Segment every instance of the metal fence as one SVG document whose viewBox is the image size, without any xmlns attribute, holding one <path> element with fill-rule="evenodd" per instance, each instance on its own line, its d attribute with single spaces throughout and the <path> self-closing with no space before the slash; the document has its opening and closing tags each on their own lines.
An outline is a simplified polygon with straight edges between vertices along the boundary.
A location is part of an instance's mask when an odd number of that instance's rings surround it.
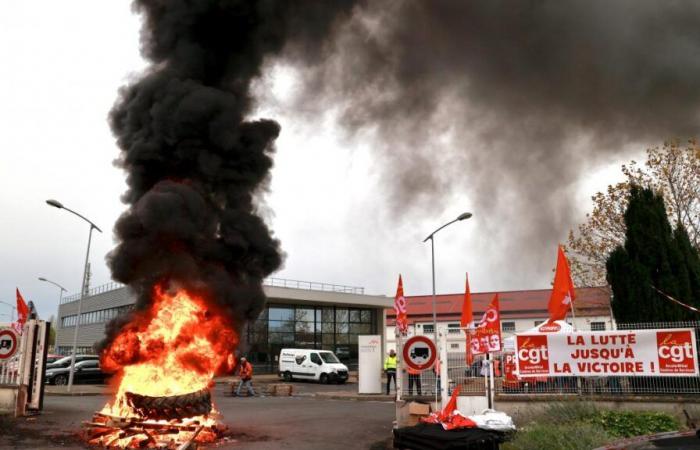
<svg viewBox="0 0 700 450">
<path fill-rule="evenodd" d="M 700 395 L 700 377 L 696 376 L 677 377 L 645 376 L 641 377 L 623 376 L 583 377 L 550 377 L 528 378 L 515 381 L 504 380 L 505 354 L 497 353 L 491 355 L 494 372 L 494 389 L 496 394 L 567 394 L 584 396 L 651 395 Z M 485 395 L 485 376 L 488 364 L 483 355 L 475 356 L 471 365 L 467 364 L 465 352 L 448 352 L 447 359 L 449 392 L 455 387 L 460 385 L 460 395 Z M 700 348 L 700 321 L 690 322 L 667 322 L 618 324 L 617 330 L 665 329 L 674 328 L 691 328 L 695 329 L 696 349 Z M 448 342 L 458 342 L 452 336 L 448 336 Z"/>
</svg>

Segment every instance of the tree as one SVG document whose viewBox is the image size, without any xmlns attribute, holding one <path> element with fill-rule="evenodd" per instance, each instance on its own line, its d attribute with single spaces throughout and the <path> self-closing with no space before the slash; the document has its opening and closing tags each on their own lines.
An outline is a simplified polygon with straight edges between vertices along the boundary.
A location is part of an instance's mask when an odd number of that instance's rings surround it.
<svg viewBox="0 0 700 450">
<path fill-rule="evenodd" d="M 678 223 L 674 231 L 668 221 L 668 210 L 661 194 L 649 188 L 643 188 L 633 185 L 630 190 L 628 205 L 624 214 L 625 236 L 624 245 L 618 245 L 607 259 L 607 280 L 611 286 L 614 298 L 612 305 L 615 319 L 620 322 L 645 322 L 696 319 L 696 314 L 667 300 L 660 291 L 690 305 L 697 306 L 700 302 L 700 258 L 696 249 L 691 244 L 683 223 Z"/>
<path fill-rule="evenodd" d="M 693 248 L 700 249 L 700 147 L 695 140 L 689 140 L 686 146 L 680 145 L 678 141 L 667 142 L 660 148 L 647 149 L 647 158 L 642 168 L 635 160 L 621 167 L 621 171 L 627 179 L 623 182 L 608 186 L 606 192 L 599 192 L 591 197 L 594 205 L 592 212 L 586 215 L 586 221 L 578 227 L 576 232 L 569 231 L 567 250 L 575 283 L 580 286 L 592 286 L 605 284 L 606 270 L 606 261 L 613 250 L 624 242 L 626 228 L 623 216 L 627 208 L 628 194 L 632 185 L 647 186 L 662 196 L 665 201 L 666 212 L 672 223 L 680 223 L 687 232 L 688 239 Z"/>
</svg>

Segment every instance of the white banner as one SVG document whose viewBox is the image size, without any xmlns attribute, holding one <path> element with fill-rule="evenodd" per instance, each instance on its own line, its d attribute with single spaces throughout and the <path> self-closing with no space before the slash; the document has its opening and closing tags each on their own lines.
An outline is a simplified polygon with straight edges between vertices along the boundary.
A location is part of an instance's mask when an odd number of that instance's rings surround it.
<svg viewBox="0 0 700 450">
<path fill-rule="evenodd" d="M 537 334 L 516 334 L 516 355 L 517 373 L 520 378 L 558 376 L 698 376 L 698 357 L 694 329 L 665 329 L 663 330 L 639 330 Z"/>
</svg>

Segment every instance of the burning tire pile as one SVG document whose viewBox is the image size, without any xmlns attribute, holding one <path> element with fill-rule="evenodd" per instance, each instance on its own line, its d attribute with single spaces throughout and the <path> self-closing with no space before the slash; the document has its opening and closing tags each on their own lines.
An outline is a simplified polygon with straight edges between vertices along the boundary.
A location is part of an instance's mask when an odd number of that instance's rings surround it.
<svg viewBox="0 0 700 450">
<path fill-rule="evenodd" d="M 154 397 L 127 392 L 126 395 L 127 403 L 139 414 L 150 419 L 161 420 L 170 420 L 208 414 L 212 409 L 211 395 L 208 389 L 203 389 L 199 391 L 187 394 L 174 396 Z"/>
<path fill-rule="evenodd" d="M 97 445 L 103 448 L 164 448 L 171 449 L 196 448 L 187 446 L 197 442 L 212 442 L 218 439 L 224 430 L 209 415 L 213 409 L 209 390 L 204 389 L 193 393 L 173 396 L 153 397 L 126 392 L 126 397 L 130 407 L 139 415 L 131 417 L 121 417 L 99 412 L 94 415 L 92 421 L 84 423 L 86 430 L 86 440 L 92 445 Z"/>
</svg>

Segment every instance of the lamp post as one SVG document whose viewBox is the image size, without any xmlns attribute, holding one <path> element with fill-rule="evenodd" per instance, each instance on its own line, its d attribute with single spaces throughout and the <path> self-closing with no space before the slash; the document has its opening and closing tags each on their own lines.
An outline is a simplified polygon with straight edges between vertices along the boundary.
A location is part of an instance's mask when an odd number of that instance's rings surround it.
<svg viewBox="0 0 700 450">
<path fill-rule="evenodd" d="M 8 303 L 4 301 L 0 301 L 0 303 L 4 304 L 11 307 L 11 321 L 14 321 L 16 306 L 10 303 Z"/>
<path fill-rule="evenodd" d="M 431 242 L 431 256 L 432 278 L 432 299 L 433 321 L 433 327 L 434 341 L 437 349 L 438 344 L 437 333 L 436 304 L 436 294 L 435 271 L 434 235 L 441 230 L 456 222 L 468 219 L 472 217 L 472 213 L 468 212 L 464 212 L 455 219 L 439 227 L 423 240 L 424 243 L 430 240 Z M 437 385 L 438 375 L 436 372 L 435 395 L 437 404 Z"/>
<path fill-rule="evenodd" d="M 55 207 L 59 209 L 63 209 L 77 216 L 87 222 L 90 226 L 83 276 L 78 303 L 78 307 L 75 327 L 72 348 L 72 354 L 67 391 L 71 391 L 74 378 L 75 359 L 77 350 L 77 342 L 82 306 L 82 301 L 86 291 L 85 287 L 86 283 L 89 264 L 89 256 L 92 232 L 94 228 L 101 233 L 101 229 L 91 221 L 82 215 L 66 207 L 56 200 L 50 199 L 45 202 L 51 206 Z"/>
<path fill-rule="evenodd" d="M 59 310 L 57 312 L 56 321 L 58 321 L 60 316 L 60 307 L 62 300 L 62 296 L 64 292 L 67 292 L 67 290 L 59 284 L 40 276 L 37 280 L 46 282 L 52 284 L 60 289 L 58 306 Z M 54 346 L 54 350 L 57 354 L 58 344 L 58 332 L 55 336 Z M 58 330 L 58 326 L 56 324 L 56 330 Z"/>
</svg>

